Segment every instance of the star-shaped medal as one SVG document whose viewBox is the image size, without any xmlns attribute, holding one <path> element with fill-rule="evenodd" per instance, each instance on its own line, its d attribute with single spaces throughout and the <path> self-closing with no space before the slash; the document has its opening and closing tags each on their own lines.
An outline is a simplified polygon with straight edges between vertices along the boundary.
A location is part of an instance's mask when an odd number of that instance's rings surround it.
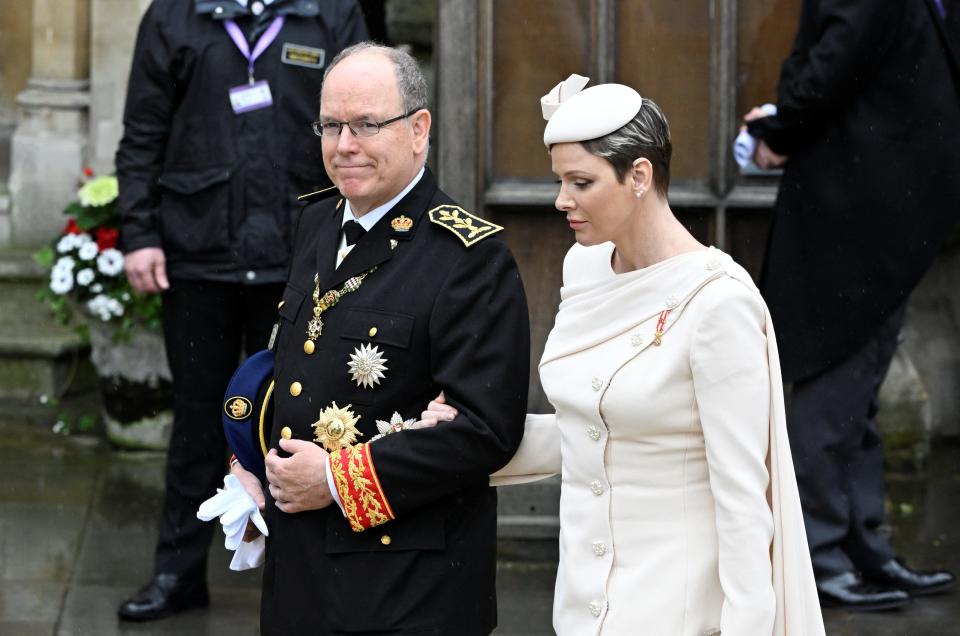
<svg viewBox="0 0 960 636">
<path fill-rule="evenodd" d="M 372 388 L 379 383 L 385 376 L 383 372 L 387 370 L 385 364 L 388 360 L 382 356 L 377 347 L 364 343 L 351 354 L 348 368 L 352 378 L 358 385 L 367 388 Z"/>
<path fill-rule="evenodd" d="M 314 441 L 321 444 L 329 452 L 333 452 L 351 445 L 355 443 L 358 436 L 363 436 L 356 426 L 360 418 L 350 410 L 351 404 L 344 408 L 338 407 L 335 401 L 331 406 L 326 408 L 321 411 L 318 419 L 312 426 L 315 434 Z"/>
</svg>

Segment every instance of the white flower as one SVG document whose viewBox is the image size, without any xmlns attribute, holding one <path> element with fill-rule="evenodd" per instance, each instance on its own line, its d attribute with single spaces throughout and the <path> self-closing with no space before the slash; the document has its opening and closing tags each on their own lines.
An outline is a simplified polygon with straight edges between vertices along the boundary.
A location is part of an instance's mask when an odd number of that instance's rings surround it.
<svg viewBox="0 0 960 636">
<path fill-rule="evenodd" d="M 131 296 L 128 292 L 123 292 L 121 295 L 121 300 L 125 302 L 127 302 L 131 300 Z"/>
<path fill-rule="evenodd" d="M 57 252 L 62 254 L 71 251 L 77 247 L 76 239 L 74 234 L 65 234 L 58 242 L 56 248 Z"/>
<path fill-rule="evenodd" d="M 76 279 L 77 284 L 82 286 L 86 286 L 90 285 L 93 281 L 95 277 L 95 272 L 90 268 L 85 268 L 77 272 Z"/>
<path fill-rule="evenodd" d="M 93 243 L 93 239 L 89 234 L 85 233 L 82 233 L 75 235 L 75 243 L 77 247 L 81 247 L 86 244 Z"/>
<path fill-rule="evenodd" d="M 99 283 L 95 283 L 90 287 L 90 291 L 95 294 L 100 294 L 103 290 L 103 286 Z"/>
<path fill-rule="evenodd" d="M 78 257 L 82 260 L 89 261 L 95 258 L 99 252 L 98 245 L 92 241 L 88 241 L 81 245 L 78 252 Z"/>
<path fill-rule="evenodd" d="M 105 275 L 110 276 L 115 276 L 123 270 L 123 255 L 118 249 L 110 248 L 101 252 L 97 259 L 98 270 Z"/>
<path fill-rule="evenodd" d="M 54 266 L 54 269 L 66 270 L 72 272 L 75 266 L 75 261 L 72 257 L 68 256 L 63 256 L 58 259 Z"/>
<path fill-rule="evenodd" d="M 62 295 L 70 291 L 73 287 L 73 278 L 72 271 L 64 268 L 55 268 L 51 273 L 50 288 L 55 294 Z"/>
<path fill-rule="evenodd" d="M 114 300 L 103 294 L 99 294 L 87 302 L 87 308 L 90 313 L 104 321 L 109 321 L 112 317 L 110 301 Z"/>
<path fill-rule="evenodd" d="M 115 298 L 109 298 L 107 303 L 107 307 L 111 314 L 115 316 L 119 317 L 123 315 L 124 311 L 123 305 Z"/>
</svg>

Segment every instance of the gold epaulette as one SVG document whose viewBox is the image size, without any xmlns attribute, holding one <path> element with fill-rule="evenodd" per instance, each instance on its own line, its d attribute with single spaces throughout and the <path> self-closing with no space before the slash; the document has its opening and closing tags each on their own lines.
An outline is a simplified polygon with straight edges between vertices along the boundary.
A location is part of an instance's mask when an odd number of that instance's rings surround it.
<svg viewBox="0 0 960 636">
<path fill-rule="evenodd" d="M 336 186 L 331 186 L 326 188 L 301 195 L 297 197 L 297 201 L 315 201 L 332 196 L 338 193 Z"/>
<path fill-rule="evenodd" d="M 453 205 L 441 205 L 429 211 L 428 215 L 431 222 L 447 229 L 456 235 L 466 247 L 470 246 L 504 229 L 503 227 L 490 222 L 466 211 L 461 207 Z"/>
</svg>

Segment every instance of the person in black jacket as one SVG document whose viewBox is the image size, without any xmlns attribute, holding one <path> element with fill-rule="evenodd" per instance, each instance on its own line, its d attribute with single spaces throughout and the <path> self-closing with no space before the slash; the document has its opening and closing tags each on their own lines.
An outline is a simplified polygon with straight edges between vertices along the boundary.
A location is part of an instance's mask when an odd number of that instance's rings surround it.
<svg viewBox="0 0 960 636">
<path fill-rule="evenodd" d="M 237 462 L 231 469 L 257 502 L 264 500 L 268 531 L 261 608 L 261 633 L 267 636 L 334 634 L 436 634 L 466 636 L 490 634 L 496 624 L 496 494 L 487 477 L 508 462 L 523 437 L 529 370 L 529 326 L 525 297 L 516 262 L 498 234 L 502 228 L 462 209 L 440 189 L 425 164 L 431 120 L 423 77 L 410 55 L 391 48 L 360 44 L 345 51 L 327 70 L 316 131 L 321 134 L 325 164 L 341 196 L 309 204 L 301 213 L 290 275 L 279 310 L 273 381 L 273 424 L 265 435 L 270 449 L 265 461 L 268 491 Z M 458 414 L 436 429 L 411 426 L 441 389 Z"/>
<path fill-rule="evenodd" d="M 778 115 L 766 118 L 757 108 L 746 116 L 749 131 L 760 140 L 754 161 L 763 168 L 785 165 L 760 286 L 776 323 L 784 379 L 793 383 L 788 425 L 809 542 L 822 603 L 857 609 L 884 609 L 904 605 L 912 596 L 942 591 L 954 582 L 950 572 L 915 572 L 896 559 L 890 543 L 880 531 L 884 506 L 883 459 L 875 420 L 879 390 L 894 353 L 908 295 L 931 264 L 960 211 L 960 152 L 960 41 L 955 30 L 960 6 L 946 6 L 948 0 L 885 1 L 803 0 L 800 26 L 792 53 L 784 62 L 778 87 Z"/>
<path fill-rule="evenodd" d="M 116 157 L 122 219 L 121 239 L 127 276 L 136 291 L 163 294 L 163 325 L 174 384 L 174 423 L 166 470 L 166 487 L 152 581 L 119 608 L 121 619 L 147 620 L 208 603 L 205 562 L 214 527 L 195 518 L 198 504 L 214 493 L 223 475 L 226 449 L 219 414 L 221 398 L 242 351 L 252 352 L 266 347 L 274 307 L 281 297 L 289 260 L 297 195 L 330 184 L 323 167 L 319 141 L 308 132 L 316 113 L 323 71 L 331 59 L 347 46 L 368 36 L 360 9 L 352 0 L 153 0 L 142 19 L 135 48 L 124 115 L 124 133 Z"/>
</svg>

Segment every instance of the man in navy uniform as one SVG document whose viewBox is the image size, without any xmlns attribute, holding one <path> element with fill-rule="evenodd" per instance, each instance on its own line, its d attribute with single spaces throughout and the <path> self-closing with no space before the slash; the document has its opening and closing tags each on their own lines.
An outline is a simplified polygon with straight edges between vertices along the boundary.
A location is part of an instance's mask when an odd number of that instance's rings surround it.
<svg viewBox="0 0 960 636">
<path fill-rule="evenodd" d="M 300 214 L 290 276 L 279 309 L 272 394 L 274 415 L 268 438 L 266 516 L 269 528 L 261 610 L 261 629 L 264 636 L 308 634 L 489 634 L 495 626 L 496 495 L 487 476 L 506 464 L 520 443 L 527 400 L 529 329 L 525 297 L 515 260 L 497 235 L 502 228 L 462 209 L 440 190 L 425 164 L 431 121 L 424 78 L 412 57 L 398 50 L 366 43 L 346 49 L 326 71 L 316 132 L 322 137 L 324 165 L 341 195 L 309 204 Z M 458 414 L 439 428 L 407 429 L 441 389 Z M 256 500 L 264 499 L 256 479 L 236 462 L 232 468 Z"/>
<path fill-rule="evenodd" d="M 153 0 L 142 19 L 133 58 L 124 117 L 125 130 L 116 158 L 123 221 L 121 239 L 128 278 L 136 291 L 163 294 L 163 325 L 173 378 L 174 424 L 167 460 L 166 486 L 152 579 L 118 609 L 121 619 L 153 620 L 187 608 L 207 605 L 206 562 L 214 527 L 195 518 L 199 503 L 216 492 L 225 468 L 226 446 L 220 422 L 220 399 L 242 351 L 264 349 L 287 273 L 298 194 L 328 184 L 320 159 L 320 143 L 303 134 L 314 116 L 324 68 L 345 46 L 367 38 L 363 17 L 355 0 Z"/>
</svg>

